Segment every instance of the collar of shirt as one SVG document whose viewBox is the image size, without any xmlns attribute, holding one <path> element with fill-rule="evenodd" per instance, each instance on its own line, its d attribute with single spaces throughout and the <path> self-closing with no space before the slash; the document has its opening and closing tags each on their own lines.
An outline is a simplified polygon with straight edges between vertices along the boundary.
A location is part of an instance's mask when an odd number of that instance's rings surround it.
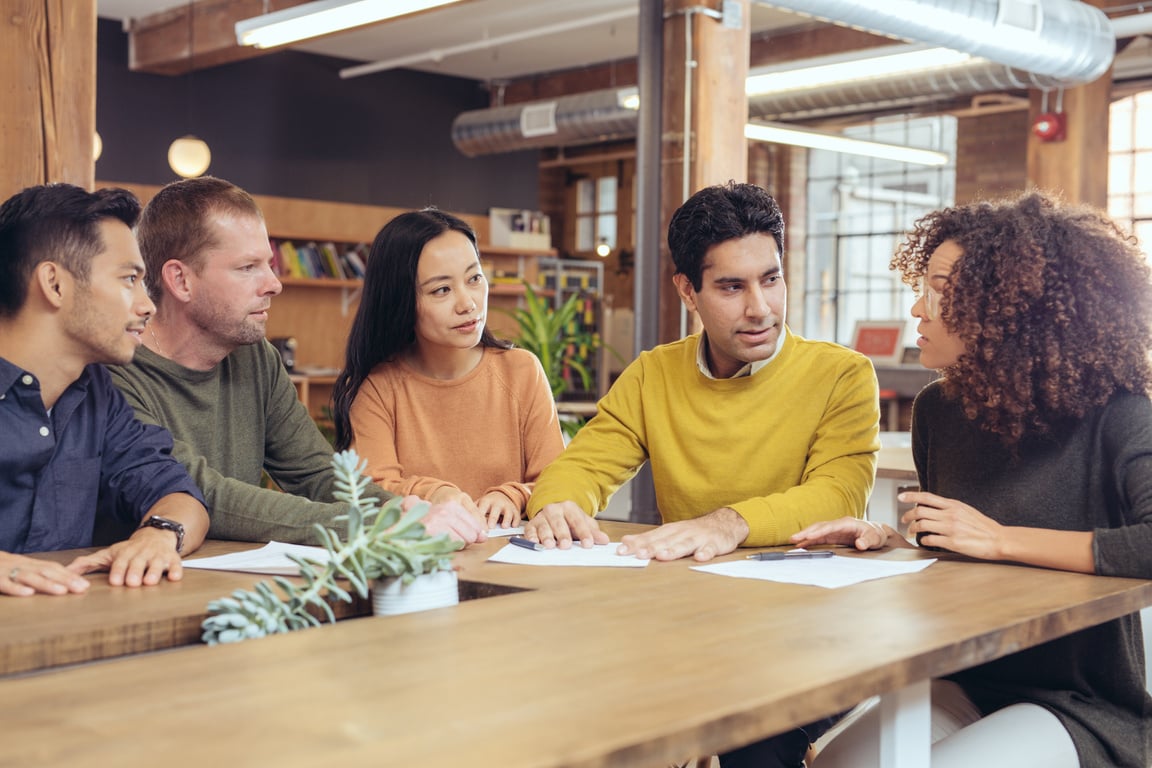
<svg viewBox="0 0 1152 768">
<path fill-rule="evenodd" d="M 747 363 L 729 378 L 734 379 L 753 375 L 774 360 L 780 353 L 786 341 L 788 332 L 785 327 L 785 333 L 780 336 L 775 350 L 771 356 L 763 360 Z M 707 346 L 708 342 L 706 332 L 701 331 L 699 344 L 697 348 L 696 363 L 699 371 L 707 378 L 717 380 L 710 370 L 707 360 Z"/>
<path fill-rule="evenodd" d="M 5 399 L 15 384 L 25 373 L 23 370 L 0 356 L 0 400 Z"/>
</svg>

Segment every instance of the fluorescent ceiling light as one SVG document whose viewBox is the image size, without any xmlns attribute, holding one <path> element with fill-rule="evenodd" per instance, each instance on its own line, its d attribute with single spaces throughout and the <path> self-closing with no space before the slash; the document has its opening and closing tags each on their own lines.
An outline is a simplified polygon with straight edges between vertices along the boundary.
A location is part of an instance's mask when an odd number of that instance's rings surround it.
<svg viewBox="0 0 1152 768">
<path fill-rule="evenodd" d="M 454 3 L 461 0 L 317 0 L 306 4 L 236 22 L 235 29 L 238 44 L 264 48 L 274 47 L 351 28 Z"/>
<path fill-rule="evenodd" d="M 917 72 L 954 66 L 972 59 L 972 55 L 945 48 L 930 48 L 902 45 L 873 49 L 864 52 L 867 58 L 860 58 L 860 52 L 854 52 L 848 59 L 843 56 L 823 57 L 815 61 L 827 62 L 811 64 L 798 69 L 787 65 L 758 70 L 746 79 L 746 94 L 750 96 L 843 83 L 897 74 Z"/>
<path fill-rule="evenodd" d="M 761 122 L 745 124 L 745 138 L 773 143 L 828 150 L 842 153 L 862 155 L 922 165 L 945 165 L 949 160 L 949 156 L 942 152 L 856 139 L 831 132 L 797 128 L 786 124 Z M 617 90 L 617 103 L 620 108 L 638 110 L 640 105 L 638 88 L 630 87 Z"/>
<path fill-rule="evenodd" d="M 774 123 L 750 123 L 745 126 L 745 136 L 753 140 L 861 155 L 909 163 L 927 165 L 945 165 L 949 159 L 948 155 L 942 152 L 856 139 L 829 132 L 795 128 L 784 124 Z"/>
</svg>

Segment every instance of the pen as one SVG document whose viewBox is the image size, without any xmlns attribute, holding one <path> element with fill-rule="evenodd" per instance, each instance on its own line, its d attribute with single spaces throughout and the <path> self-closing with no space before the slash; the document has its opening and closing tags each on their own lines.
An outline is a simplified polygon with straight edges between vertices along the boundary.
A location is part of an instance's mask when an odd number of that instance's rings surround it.
<svg viewBox="0 0 1152 768">
<path fill-rule="evenodd" d="M 822 551 L 786 552 L 765 552 L 748 555 L 746 559 L 760 560 L 769 561 L 774 560 L 797 559 L 818 559 L 832 557 L 834 553 L 829 550 L 820 550 Z"/>
<path fill-rule="evenodd" d="M 517 536 L 512 536 L 508 539 L 510 544 L 535 551 L 541 551 L 546 548 L 542 545 L 526 538 Z"/>
</svg>

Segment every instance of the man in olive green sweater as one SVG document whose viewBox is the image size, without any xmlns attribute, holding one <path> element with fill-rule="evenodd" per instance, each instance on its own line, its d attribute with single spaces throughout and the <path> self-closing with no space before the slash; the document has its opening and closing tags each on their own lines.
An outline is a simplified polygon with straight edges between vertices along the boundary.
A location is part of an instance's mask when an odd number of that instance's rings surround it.
<svg viewBox="0 0 1152 768">
<path fill-rule="evenodd" d="M 263 338 L 272 297 L 282 289 L 272 269 L 272 254 L 262 214 L 250 195 L 228 182 L 208 177 L 175 182 L 164 187 L 145 208 L 136 232 L 148 272 L 146 284 L 157 308 L 132 365 L 111 367 L 112 378 L 142 421 L 167 427 L 175 439 L 174 455 L 184 464 L 205 495 L 211 517 L 210 537 L 255 541 L 312 542 L 315 523 L 342 530 L 331 518 L 347 511 L 347 504 L 334 502 L 335 476 L 330 464 L 332 449 L 299 401 L 276 350 Z M 447 533 L 470 544 L 485 538 L 479 523 L 457 505 L 434 505 L 424 520 L 430 533 Z M 285 493 L 261 488 L 262 470 L 267 472 Z M 392 495 L 373 486 L 380 499 Z"/>
</svg>

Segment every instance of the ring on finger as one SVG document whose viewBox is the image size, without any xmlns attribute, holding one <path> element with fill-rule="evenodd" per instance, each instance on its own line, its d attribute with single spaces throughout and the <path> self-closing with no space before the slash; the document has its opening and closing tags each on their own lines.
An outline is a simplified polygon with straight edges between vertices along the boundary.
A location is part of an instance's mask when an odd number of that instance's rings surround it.
<svg viewBox="0 0 1152 768">
<path fill-rule="evenodd" d="M 8 574 L 8 578 L 10 581 L 15 582 L 19 575 L 20 571 L 20 567 L 13 567 Z"/>
</svg>

